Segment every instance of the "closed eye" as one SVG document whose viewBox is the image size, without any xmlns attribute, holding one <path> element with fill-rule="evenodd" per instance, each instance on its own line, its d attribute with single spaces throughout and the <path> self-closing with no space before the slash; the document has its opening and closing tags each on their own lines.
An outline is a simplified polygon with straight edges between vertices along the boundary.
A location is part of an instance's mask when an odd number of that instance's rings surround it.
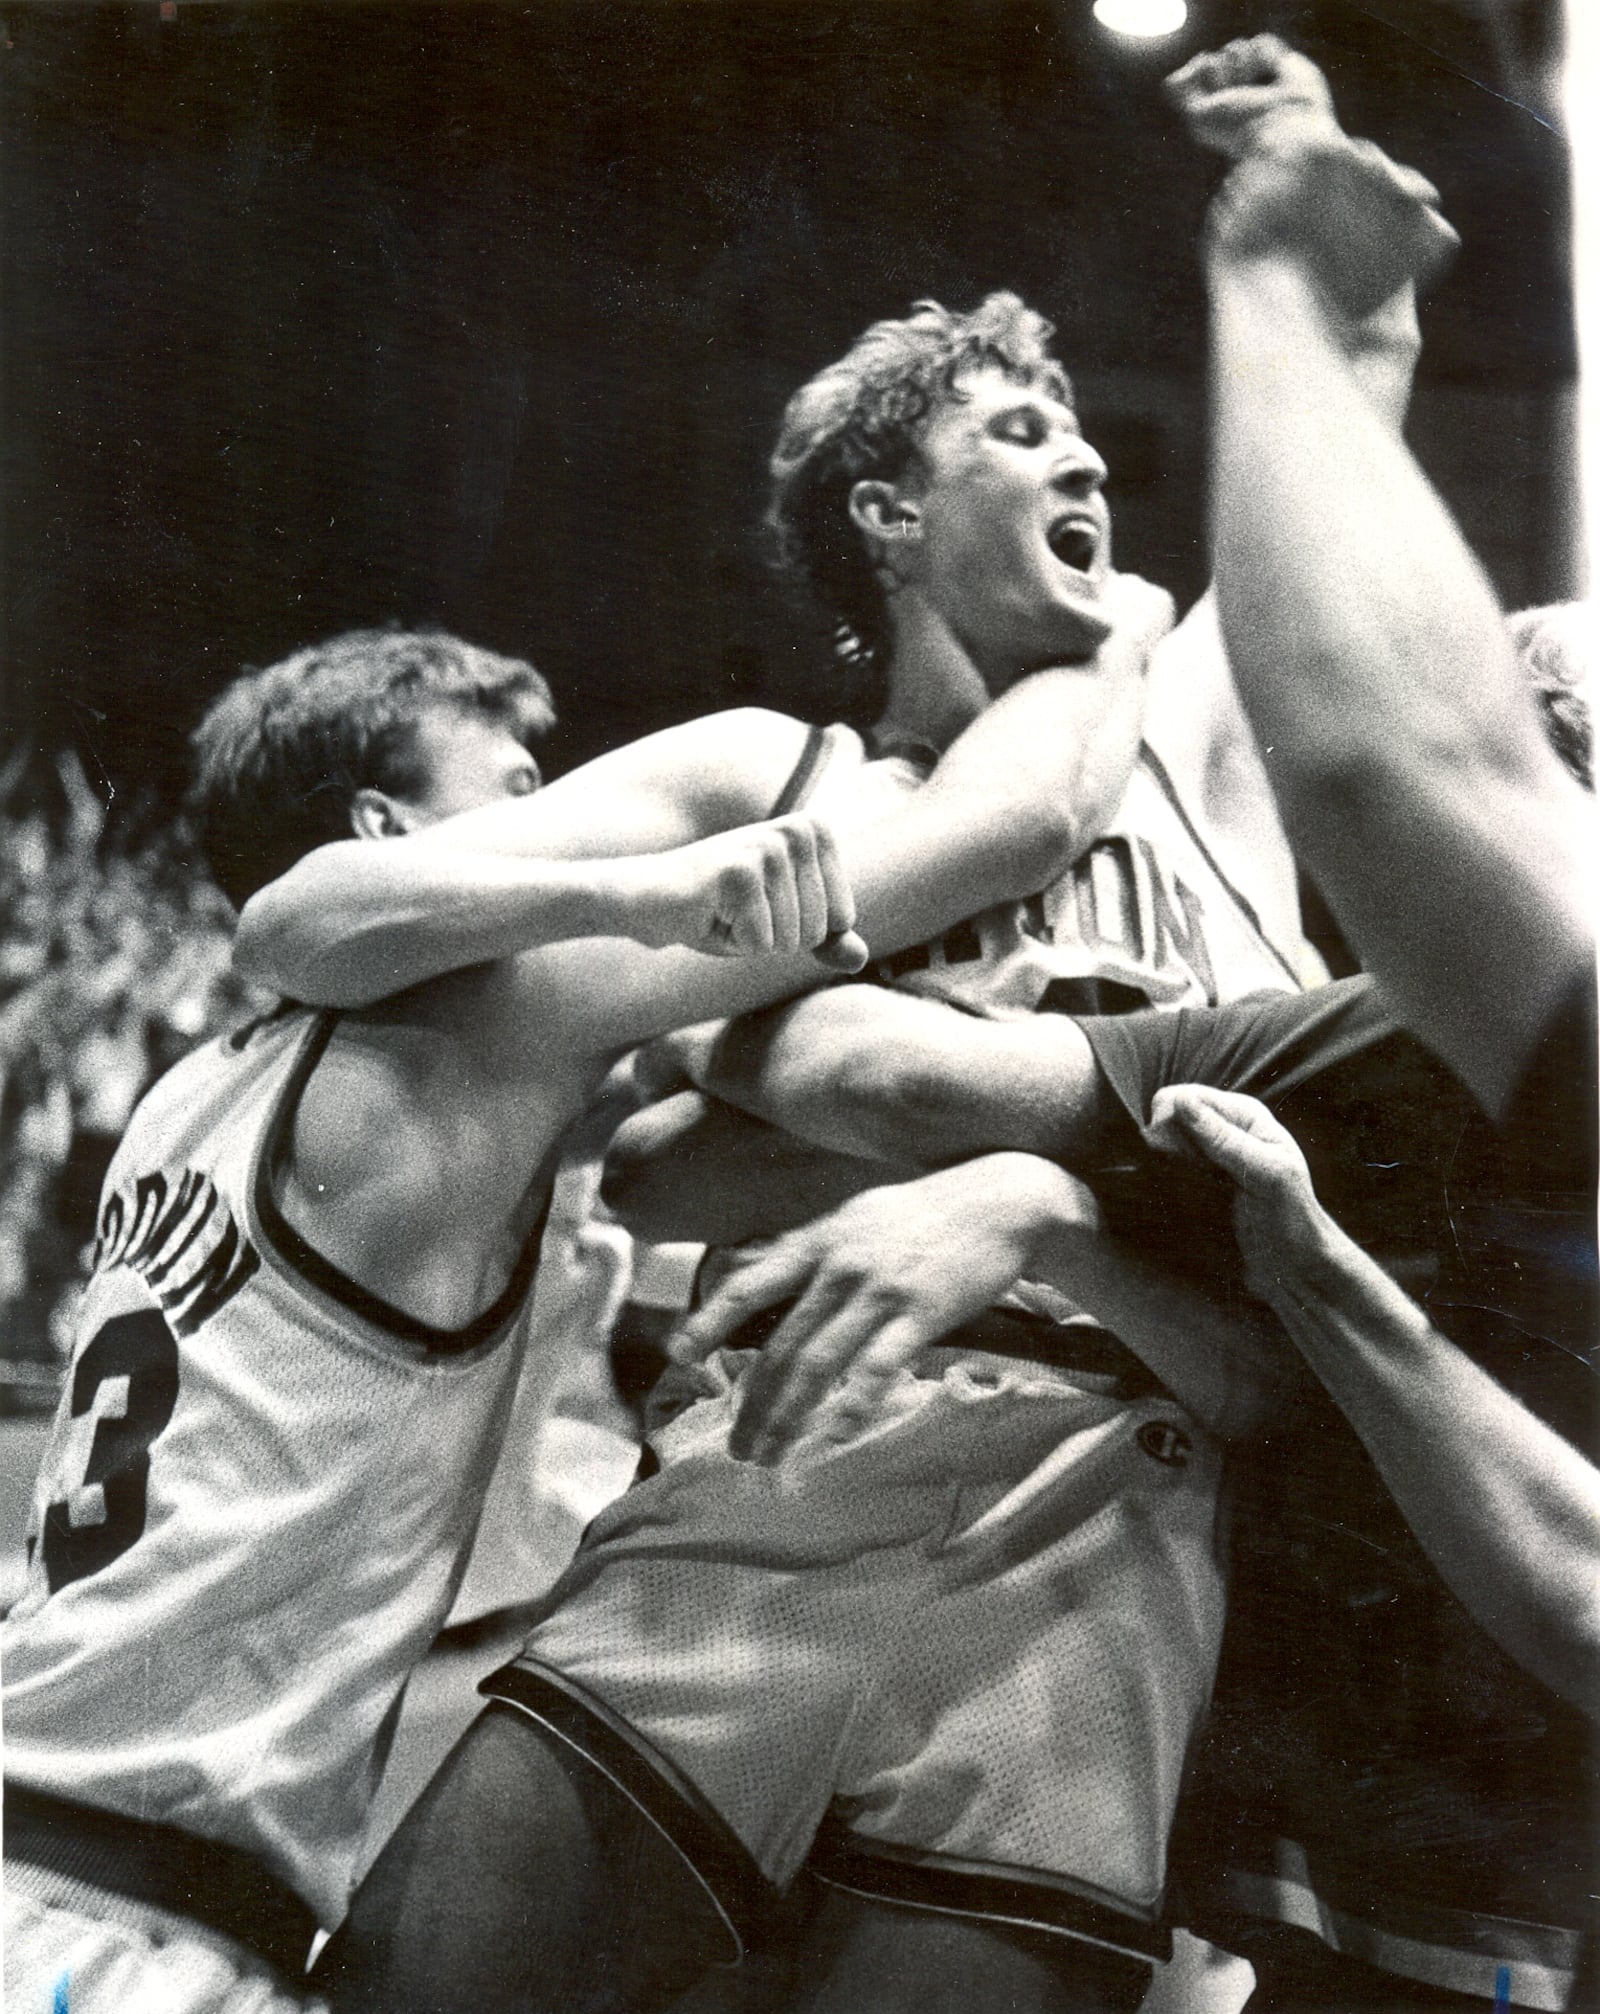
<svg viewBox="0 0 1600 2014">
<path fill-rule="evenodd" d="M 998 437 L 1010 443 L 1027 447 L 1038 446 L 1048 437 L 1048 427 L 1042 415 L 1032 408 L 1023 408 L 1001 415 L 997 420 L 993 430 Z"/>
</svg>

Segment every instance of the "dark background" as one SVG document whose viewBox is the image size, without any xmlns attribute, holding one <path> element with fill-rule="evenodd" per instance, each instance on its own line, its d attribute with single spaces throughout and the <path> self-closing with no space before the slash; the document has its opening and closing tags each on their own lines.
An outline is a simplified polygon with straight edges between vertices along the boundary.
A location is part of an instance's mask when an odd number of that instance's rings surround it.
<svg viewBox="0 0 1600 2014">
<path fill-rule="evenodd" d="M 1190 597 L 1203 583 L 1203 321 L 1193 246 L 1213 172 L 1177 132 L 1156 87 L 1164 69 L 1230 34 L 1277 26 L 1326 63 L 1347 121 L 1434 177 L 1467 248 L 1430 310 L 1414 437 L 1512 604 L 1570 593 L 1563 509 L 1572 370 L 1564 150 L 1539 108 L 1553 55 L 1553 3 L 1483 0 L 1298 5 L 1199 0 L 1182 35 L 1145 48 L 1108 37 L 1084 0 L 657 0 L 425 5 L 137 0 L 137 4 L 3 5 L 4 601 L 9 736 L 44 751 L 71 743 L 116 804 L 171 803 L 188 726 L 235 670 L 357 623 L 433 621 L 540 665 L 564 706 L 567 759 L 686 714 L 751 699 L 825 715 L 834 702 L 825 645 L 764 576 L 757 531 L 764 457 L 786 394 L 874 318 L 929 292 L 958 307 L 1011 285 L 1057 321 L 1088 431 L 1110 458 L 1120 560 Z"/>
</svg>

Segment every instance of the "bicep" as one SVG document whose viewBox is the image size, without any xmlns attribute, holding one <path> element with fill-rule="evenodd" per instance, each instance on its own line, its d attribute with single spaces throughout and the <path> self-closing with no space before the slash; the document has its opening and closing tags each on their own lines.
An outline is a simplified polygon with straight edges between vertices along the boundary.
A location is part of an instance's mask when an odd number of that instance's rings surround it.
<svg viewBox="0 0 1600 2014">
<path fill-rule="evenodd" d="M 794 719 L 765 709 L 743 708 L 705 717 L 649 735 L 586 764 L 529 796 L 472 810 L 411 836 L 404 844 L 556 858 L 602 858 L 663 851 L 767 816 L 806 746 L 808 730 Z"/>
</svg>

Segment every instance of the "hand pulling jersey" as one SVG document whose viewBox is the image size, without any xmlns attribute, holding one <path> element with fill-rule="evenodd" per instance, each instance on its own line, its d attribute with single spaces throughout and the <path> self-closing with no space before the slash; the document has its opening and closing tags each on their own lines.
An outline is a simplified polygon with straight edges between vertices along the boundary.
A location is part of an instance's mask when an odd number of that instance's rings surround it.
<svg viewBox="0 0 1600 2014">
<path fill-rule="evenodd" d="M 464 1331 L 437 1332 L 354 1285 L 304 1242 L 277 1210 L 271 1181 L 301 1094 L 336 1022 L 292 1009 L 204 1047 L 172 1070 L 137 1109 L 108 1172 L 74 1356 L 31 1508 L 27 1587 L 3 1627 L 6 1779 L 25 1788 L 224 1842 L 255 1856 L 329 1924 L 342 1914 L 362 1827 L 404 1684 L 449 1609 L 499 1442 L 524 1336 L 540 1232 L 535 1228 L 499 1301 Z"/>
</svg>

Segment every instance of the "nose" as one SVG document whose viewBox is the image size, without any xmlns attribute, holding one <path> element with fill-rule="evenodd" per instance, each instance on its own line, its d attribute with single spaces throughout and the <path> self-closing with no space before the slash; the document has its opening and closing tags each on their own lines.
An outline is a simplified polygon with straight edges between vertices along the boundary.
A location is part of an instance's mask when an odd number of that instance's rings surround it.
<svg viewBox="0 0 1600 2014">
<path fill-rule="evenodd" d="M 1086 497 L 1101 489 L 1109 472 L 1102 458 L 1089 442 L 1079 435 L 1074 434 L 1066 438 L 1051 471 L 1050 480 L 1052 486 L 1073 497 Z"/>
</svg>

